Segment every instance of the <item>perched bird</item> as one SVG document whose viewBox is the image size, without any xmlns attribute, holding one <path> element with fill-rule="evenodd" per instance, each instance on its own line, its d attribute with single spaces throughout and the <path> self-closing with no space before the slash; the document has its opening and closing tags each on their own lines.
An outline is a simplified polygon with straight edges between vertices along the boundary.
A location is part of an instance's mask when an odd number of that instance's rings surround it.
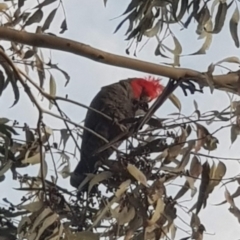
<svg viewBox="0 0 240 240">
<path fill-rule="evenodd" d="M 163 87 L 159 81 L 159 80 L 152 78 L 145 79 L 141 78 L 129 78 L 131 79 L 122 80 L 116 83 L 103 87 L 91 102 L 90 107 L 110 117 L 110 119 L 90 109 L 88 110 L 85 121 L 85 127 L 100 135 L 109 141 L 113 139 L 125 130 L 123 128 L 127 129 L 131 126 L 127 125 L 118 124 L 121 120 L 135 117 L 136 112 L 139 108 L 139 102 L 143 102 L 147 104 L 152 100 L 158 97 L 163 92 Z M 100 148 L 106 144 L 105 141 L 87 130 L 84 130 L 82 136 L 81 155 L 81 159 L 71 176 L 70 182 L 72 186 L 77 188 L 85 178 L 87 173 L 94 173 L 96 170 L 96 163 L 102 159 L 108 159 L 115 149 L 111 147 L 97 154 L 93 154 Z M 120 141 L 118 145 L 122 142 Z"/>
</svg>

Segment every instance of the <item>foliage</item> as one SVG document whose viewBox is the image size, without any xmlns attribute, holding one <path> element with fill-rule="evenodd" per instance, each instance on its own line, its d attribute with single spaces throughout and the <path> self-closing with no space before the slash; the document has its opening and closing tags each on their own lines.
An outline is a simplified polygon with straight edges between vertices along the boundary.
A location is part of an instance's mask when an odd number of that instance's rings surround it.
<svg viewBox="0 0 240 240">
<path fill-rule="evenodd" d="M 236 1 L 226 1 L 214 0 L 202 1 L 198 0 L 194 1 L 184 0 L 150 0 L 146 1 L 142 0 L 131 0 L 127 8 L 122 15 L 124 18 L 119 24 L 116 29 L 115 32 L 119 30 L 124 23 L 128 21 L 128 28 L 125 34 L 127 36 L 126 40 L 133 42 L 135 41 L 138 43 L 144 40 L 144 37 L 151 38 L 156 38 L 157 42 L 158 43 L 154 53 L 156 56 L 160 56 L 164 58 L 173 58 L 172 66 L 180 66 L 180 59 L 183 50 L 180 42 L 174 29 L 175 25 L 180 26 L 182 31 L 186 30 L 194 20 L 197 22 L 196 27 L 196 34 L 198 35 L 198 39 L 204 40 L 202 46 L 195 52 L 188 54 L 189 55 L 193 55 L 206 54 L 211 45 L 213 34 L 217 34 L 221 32 L 224 24 L 228 23 L 230 33 L 236 47 L 239 48 L 238 28 L 239 18 L 239 9 Z M 169 47 L 169 41 L 173 42 L 173 48 Z M 227 19 L 227 14 L 231 14 L 231 18 Z M 130 46 L 126 51 L 128 54 L 131 43 Z M 235 8 L 233 12 L 231 8 Z"/>
<path fill-rule="evenodd" d="M 204 113 L 199 109 L 196 101 L 194 102 L 195 112 L 189 116 L 181 114 L 181 101 L 174 95 L 167 95 L 179 111 L 164 118 L 156 116 L 150 118 L 142 129 L 132 132 L 126 139 L 125 149 L 118 150 L 112 158 L 104 162 L 98 173 L 88 175 L 88 194 L 80 194 L 76 191 L 72 192 L 57 184 L 58 177 L 66 178 L 65 181 L 69 181 L 71 159 L 79 157 L 79 141 L 84 125 L 73 122 L 60 108 L 59 101 L 87 108 L 86 106 L 69 98 L 56 95 L 57 86 L 52 70 L 60 71 L 68 84 L 70 78 L 67 72 L 51 61 L 44 62 L 42 49 L 24 44 L 16 40 L 1 46 L 0 93 L 3 94 L 10 82 L 14 95 L 14 106 L 20 101 L 19 85 L 23 88 L 26 94 L 37 109 L 39 116 L 36 126 L 31 127 L 5 118 L 0 118 L 0 182 L 5 181 L 5 173 L 10 170 L 14 180 L 18 181 L 20 185 L 16 191 L 27 193 L 16 205 L 6 198 L 2 199 L 9 206 L 0 208 L 0 238 L 13 239 L 55 240 L 60 239 L 98 239 L 103 236 L 113 240 L 123 235 L 125 240 L 132 239 L 174 239 L 178 228 L 174 221 L 179 217 L 179 209 L 184 209 L 189 223 L 185 239 L 192 237 L 198 240 L 202 239 L 205 228 L 198 215 L 206 207 L 212 192 L 221 184 L 225 187 L 225 200 L 218 204 L 230 204 L 229 212 L 240 222 L 240 210 L 233 200 L 240 195 L 239 185 L 235 193 L 230 193 L 226 186 L 233 182 L 240 184 L 239 176 L 233 176 L 230 180 L 224 178 L 227 168 L 223 158 L 215 156 L 213 152 L 223 143 L 214 135 L 224 128 L 228 128 L 231 135 L 232 144 L 240 134 L 240 101 L 231 101 L 227 108 Z M 197 34 L 205 40 L 204 45 L 195 54 L 205 54 L 210 45 L 212 35 L 220 32 L 227 19 L 227 14 L 234 3 L 236 7 L 230 21 L 230 32 L 236 46 L 239 47 L 239 43 L 237 31 L 239 15 L 236 1 L 227 2 L 221 1 L 163 1 L 158 0 L 152 1 L 132 0 L 124 14 L 125 18 L 117 27 L 117 31 L 125 21 L 129 19 L 129 27 L 126 34 L 128 40 L 142 41 L 144 37 L 157 37 L 158 44 L 155 54 L 164 57 L 163 50 L 173 54 L 174 66 L 179 65 L 179 58 L 182 52 L 182 47 L 174 32 L 170 29 L 170 25 L 179 24 L 185 28 L 195 19 L 197 23 Z M 36 34 L 53 34 L 47 31 L 54 22 L 56 14 L 63 5 L 61 0 L 45 0 L 28 10 L 24 7 L 29 1 L 17 0 L 0 3 L 1 23 L 3 27 L 29 31 L 32 24 L 37 23 Z M 50 115 L 63 121 L 65 127 L 60 129 L 49 127 L 43 120 L 43 115 Z M 40 165 L 38 176 L 21 175 L 18 170 L 36 164 Z M 182 79 L 187 86 L 180 85 L 186 94 L 198 91 L 188 79 Z M 45 158 L 46 153 L 50 153 L 54 165 L 55 177 L 48 174 L 48 162 Z M 49 103 L 50 112 L 37 101 L 35 90 Z M 170 185 L 176 184 L 184 179 L 178 191 L 173 195 L 167 191 Z M 215 65 L 210 65 L 207 74 L 210 87 L 213 91 L 212 75 Z M 171 49 L 162 42 L 169 36 L 173 37 L 175 48 Z M 60 35 L 67 31 L 67 20 L 65 16 L 60 25 Z M 193 206 L 181 203 L 190 195 L 195 202 Z M 221 127 L 211 133 L 208 127 L 221 122 Z M 218 63 L 231 62 L 239 63 L 238 58 L 230 58 Z M 76 147 L 70 153 L 66 146 L 69 141 Z M 142 120 L 143 116 L 129 120 L 133 125 Z M 56 162 L 60 155 L 61 172 L 57 171 Z M 37 82 L 30 77 L 35 72 L 39 78 Z M 53 136 L 54 131 L 62 136 L 55 140 Z M 17 135 L 21 129 L 25 134 L 25 138 Z M 49 94 L 44 89 L 45 85 L 49 84 Z M 46 15 L 44 9 L 50 7 L 50 13 Z M 106 189 L 106 193 L 100 190 L 99 184 Z M 208 150 L 208 154 L 201 153 L 202 149 Z M 229 90 L 226 83 L 225 90 Z M 214 17 L 213 12 L 217 9 Z"/>
</svg>

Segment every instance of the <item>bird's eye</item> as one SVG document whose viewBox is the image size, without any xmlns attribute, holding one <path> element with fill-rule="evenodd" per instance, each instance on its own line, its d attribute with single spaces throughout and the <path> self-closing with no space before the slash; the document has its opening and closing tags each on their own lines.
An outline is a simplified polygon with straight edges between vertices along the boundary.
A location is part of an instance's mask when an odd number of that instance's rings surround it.
<svg viewBox="0 0 240 240">
<path fill-rule="evenodd" d="M 134 100 L 133 98 L 132 103 L 134 106 L 137 105 L 138 105 L 139 101 L 135 99 Z"/>
<path fill-rule="evenodd" d="M 145 102 L 140 101 L 142 102 L 139 102 L 139 109 L 141 109 L 146 112 L 147 112 L 149 108 L 148 103 L 144 101 Z"/>
</svg>

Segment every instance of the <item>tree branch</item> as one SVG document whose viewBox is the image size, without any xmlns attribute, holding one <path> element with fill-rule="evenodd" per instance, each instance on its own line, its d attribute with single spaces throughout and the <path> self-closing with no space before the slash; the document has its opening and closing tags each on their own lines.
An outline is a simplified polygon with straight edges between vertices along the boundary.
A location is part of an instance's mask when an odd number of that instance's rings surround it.
<svg viewBox="0 0 240 240">
<path fill-rule="evenodd" d="M 64 38 L 48 35 L 36 33 L 30 33 L 16 30 L 4 27 L 0 27 L 0 37 L 2 40 L 11 41 L 36 47 L 53 49 L 71 53 L 84 57 L 91 59 L 91 60 L 110 65 L 134 70 L 151 74 L 154 74 L 174 79 L 188 79 L 193 80 L 197 82 L 202 86 L 209 86 L 207 76 L 204 74 L 194 70 L 183 68 L 175 68 L 167 66 L 152 63 L 118 55 L 113 54 L 97 49 L 85 44 L 79 42 Z M 222 89 L 238 94 L 239 76 L 239 72 L 233 72 L 223 75 L 216 75 L 212 77 L 213 84 L 216 89 Z"/>
</svg>

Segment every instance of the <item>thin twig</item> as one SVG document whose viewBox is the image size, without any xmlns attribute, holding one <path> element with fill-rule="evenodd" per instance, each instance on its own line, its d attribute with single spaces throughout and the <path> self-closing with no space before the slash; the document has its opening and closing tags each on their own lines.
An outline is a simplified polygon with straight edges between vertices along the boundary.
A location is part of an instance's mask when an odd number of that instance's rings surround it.
<svg viewBox="0 0 240 240">
<path fill-rule="evenodd" d="M 79 145 L 76 140 L 72 133 L 72 132 L 68 125 L 66 121 L 64 121 L 64 123 L 68 131 L 74 142 L 76 146 L 79 151 L 79 153 L 81 153 L 81 149 L 80 149 Z M 59 113 L 61 116 L 62 118 L 63 116 L 63 115 L 62 111 L 56 101 L 54 101 L 54 103 L 56 107 L 57 108 Z"/>
<path fill-rule="evenodd" d="M 42 113 L 43 112 L 39 111 L 39 116 L 37 126 L 38 133 L 39 139 L 38 139 L 40 150 L 40 169 L 41 175 L 42 187 L 45 193 L 46 188 L 45 185 L 44 172 L 44 168 L 45 162 L 44 164 L 45 159 L 43 157 L 43 145 L 41 137 L 42 134 L 41 133 L 42 117 Z"/>
<path fill-rule="evenodd" d="M 90 107 L 83 104 L 70 99 L 61 97 L 62 96 L 53 96 L 47 93 L 41 88 L 26 74 L 20 69 L 17 70 L 34 86 L 44 97 L 46 97 L 50 102 L 50 100 L 55 101 L 55 100 L 59 100 L 67 102 L 72 103 L 79 106 L 95 112 L 101 115 L 107 119 L 112 121 L 112 118 L 109 116 L 95 109 Z"/>
</svg>

